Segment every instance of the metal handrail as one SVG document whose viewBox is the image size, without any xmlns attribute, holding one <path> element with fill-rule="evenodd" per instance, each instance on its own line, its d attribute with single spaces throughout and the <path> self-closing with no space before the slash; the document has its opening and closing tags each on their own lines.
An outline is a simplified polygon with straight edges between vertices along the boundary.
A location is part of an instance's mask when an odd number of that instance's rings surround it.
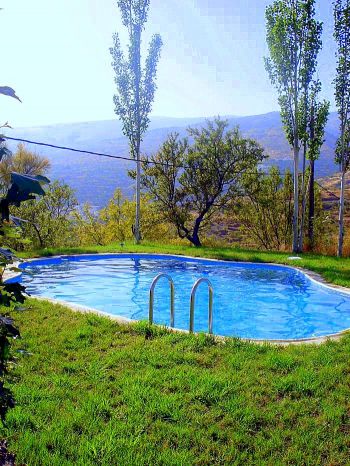
<svg viewBox="0 0 350 466">
<path fill-rule="evenodd" d="M 211 282 L 206 278 L 200 278 L 193 286 L 191 291 L 190 306 L 190 315 L 189 332 L 193 334 L 194 328 L 194 320 L 195 298 L 195 294 L 197 289 L 199 285 L 203 282 L 207 283 L 208 287 L 209 294 L 208 313 L 208 333 L 211 334 L 213 333 L 213 288 Z"/>
<path fill-rule="evenodd" d="M 150 289 L 149 296 L 149 323 L 153 325 L 154 305 L 154 290 L 157 283 L 159 279 L 163 277 L 167 279 L 170 285 L 170 298 L 171 302 L 170 311 L 170 327 L 174 328 L 174 315 L 175 317 L 174 300 L 175 292 L 174 283 L 172 279 L 169 275 L 162 273 L 158 275 L 157 275 L 152 282 Z"/>
</svg>

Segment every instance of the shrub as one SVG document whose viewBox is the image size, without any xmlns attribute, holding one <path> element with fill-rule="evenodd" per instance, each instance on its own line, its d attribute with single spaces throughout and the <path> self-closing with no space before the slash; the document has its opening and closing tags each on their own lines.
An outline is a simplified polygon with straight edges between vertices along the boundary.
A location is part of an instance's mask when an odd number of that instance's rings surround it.
<svg viewBox="0 0 350 466">
<path fill-rule="evenodd" d="M 74 232 L 73 213 L 78 204 L 73 191 L 68 185 L 56 181 L 49 185 L 45 196 L 26 202 L 19 207 L 13 209 L 13 214 L 23 220 L 21 226 L 25 237 L 30 240 L 29 248 L 39 248 L 69 246 L 73 246 L 77 244 L 76 236 Z M 21 245 L 16 244 L 17 247 Z"/>
<path fill-rule="evenodd" d="M 123 242 L 133 239 L 133 228 L 136 205 L 135 201 L 123 197 L 121 192 L 118 188 L 106 207 L 98 211 L 94 211 L 90 205 L 85 204 L 80 212 L 76 211 L 74 216 L 79 239 L 82 245 L 87 245 L 91 244 L 104 245 L 113 242 Z M 154 203 L 151 202 L 149 196 L 143 195 L 141 198 L 141 233 L 144 240 L 157 241 L 169 240 L 175 237 L 175 233 L 171 225 L 166 222 Z"/>
</svg>

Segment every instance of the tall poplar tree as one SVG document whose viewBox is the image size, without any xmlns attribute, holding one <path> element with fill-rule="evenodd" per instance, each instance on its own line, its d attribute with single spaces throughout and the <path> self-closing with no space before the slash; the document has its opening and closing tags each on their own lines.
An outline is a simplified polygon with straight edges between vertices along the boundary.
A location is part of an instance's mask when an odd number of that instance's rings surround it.
<svg viewBox="0 0 350 466">
<path fill-rule="evenodd" d="M 265 66 L 272 83 L 277 88 L 279 104 L 281 108 L 281 116 L 287 139 L 293 150 L 294 160 L 294 203 L 293 226 L 293 252 L 299 252 L 299 160 L 301 143 L 305 134 L 305 90 L 309 87 L 316 68 L 317 58 L 321 45 L 322 24 L 315 19 L 315 0 L 276 0 L 266 10 L 267 43 L 269 48 L 270 57 L 265 59 Z"/>
<path fill-rule="evenodd" d="M 156 87 L 156 73 L 162 45 L 160 34 L 153 35 L 149 45 L 147 56 L 143 68 L 141 61 L 141 38 L 147 19 L 149 8 L 150 0 L 118 0 L 117 4 L 121 12 L 123 25 L 128 29 L 129 41 L 127 54 L 123 53 L 118 33 L 113 35 L 114 44 L 110 51 L 113 58 L 112 66 L 115 72 L 115 83 L 117 87 L 117 93 L 114 97 L 115 113 L 121 119 L 124 136 L 128 136 L 131 155 L 136 161 L 136 208 L 135 223 L 133 231 L 136 243 L 140 242 L 141 238 L 140 223 L 140 190 L 141 168 L 140 149 L 143 136 L 150 122 L 149 115 L 153 104 Z"/>
<path fill-rule="evenodd" d="M 333 2 L 334 10 L 334 35 L 337 45 L 337 66 L 335 82 L 335 98 L 340 121 L 340 135 L 337 142 L 336 153 L 336 161 L 340 164 L 341 178 L 341 189 L 339 211 L 339 226 L 338 249 L 338 256 L 342 256 L 343 252 L 344 224 L 344 207 L 345 185 L 345 175 L 349 168 L 350 160 L 350 0 L 336 0 Z"/>
</svg>

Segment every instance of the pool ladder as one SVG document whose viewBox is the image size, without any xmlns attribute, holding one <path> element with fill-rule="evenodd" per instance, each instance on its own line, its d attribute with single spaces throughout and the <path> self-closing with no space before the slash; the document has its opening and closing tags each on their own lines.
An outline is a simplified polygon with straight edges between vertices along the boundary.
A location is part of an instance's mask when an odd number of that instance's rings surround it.
<svg viewBox="0 0 350 466">
<path fill-rule="evenodd" d="M 190 301 L 190 308 L 189 331 L 192 334 L 194 330 L 194 319 L 195 301 L 195 297 L 198 286 L 202 283 L 207 283 L 208 287 L 209 302 L 208 303 L 208 333 L 211 334 L 213 333 L 213 288 L 211 282 L 206 278 L 199 278 L 195 283 L 192 288 L 191 292 Z M 174 301 L 175 293 L 175 288 L 174 283 L 171 277 L 166 274 L 162 273 L 157 275 L 152 282 L 149 293 L 149 323 L 153 325 L 154 311 L 154 292 L 156 285 L 161 278 L 165 278 L 168 280 L 170 287 L 170 327 L 174 329 L 175 311 L 175 305 Z"/>
</svg>

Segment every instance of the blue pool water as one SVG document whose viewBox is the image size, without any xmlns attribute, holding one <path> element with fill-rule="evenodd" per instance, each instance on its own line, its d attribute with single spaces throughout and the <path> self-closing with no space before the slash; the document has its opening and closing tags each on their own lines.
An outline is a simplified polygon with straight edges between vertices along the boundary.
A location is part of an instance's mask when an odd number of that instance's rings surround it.
<svg viewBox="0 0 350 466">
<path fill-rule="evenodd" d="M 19 280 L 26 286 L 29 293 L 57 299 L 97 309 L 112 314 L 138 320 L 147 319 L 148 311 L 149 288 L 154 277 L 160 273 L 167 273 L 173 278 L 175 285 L 175 327 L 188 330 L 189 320 L 189 301 L 191 289 L 195 281 L 202 277 L 209 278 L 213 285 L 214 293 L 214 334 L 261 339 L 292 339 L 327 335 L 350 328 L 350 295 L 329 288 L 318 284 L 296 269 L 276 265 L 241 263 L 184 258 L 173 256 L 134 255 L 121 254 L 102 256 L 79 256 L 43 259 L 22 264 L 23 273 Z M 169 324 L 169 287 L 166 279 L 161 279 L 156 286 L 154 321 L 160 324 Z M 195 331 L 206 331 L 208 327 L 207 311 L 208 291 L 206 285 L 201 284 L 196 295 Z"/>
</svg>

